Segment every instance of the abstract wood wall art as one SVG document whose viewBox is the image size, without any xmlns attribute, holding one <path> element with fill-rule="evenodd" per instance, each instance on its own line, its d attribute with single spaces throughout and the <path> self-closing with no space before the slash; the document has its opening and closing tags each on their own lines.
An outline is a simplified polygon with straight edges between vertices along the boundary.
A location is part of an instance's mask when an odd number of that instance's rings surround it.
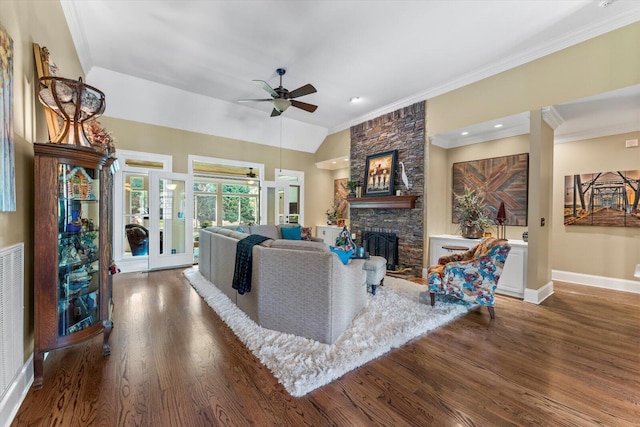
<svg viewBox="0 0 640 427">
<path fill-rule="evenodd" d="M 633 227 L 640 227 L 640 212 L 638 208 L 638 204 L 640 197 L 640 169 L 630 171 L 612 171 L 565 176 L 564 195 L 564 225 L 573 225 Z"/>
<path fill-rule="evenodd" d="M 348 190 L 346 185 L 349 178 L 342 178 L 334 180 L 334 206 L 336 209 L 339 218 L 344 218 L 348 216 L 348 207 L 349 205 L 347 201 Z"/>
<path fill-rule="evenodd" d="M 0 211 L 16 211 L 15 184 L 15 173 L 13 113 L 13 41 L 9 35 L 1 25 L 0 27 L 0 164 Z"/>
<path fill-rule="evenodd" d="M 527 226 L 528 190 L 528 168 L 529 158 L 528 153 L 457 163 L 453 163 L 453 194 L 463 194 L 466 187 L 480 192 L 484 197 L 489 215 L 492 220 L 496 219 L 501 202 L 505 203 L 506 225 L 517 226 Z M 452 220 L 456 222 L 456 216 L 452 209 Z M 452 194 L 452 208 L 456 205 Z"/>
</svg>

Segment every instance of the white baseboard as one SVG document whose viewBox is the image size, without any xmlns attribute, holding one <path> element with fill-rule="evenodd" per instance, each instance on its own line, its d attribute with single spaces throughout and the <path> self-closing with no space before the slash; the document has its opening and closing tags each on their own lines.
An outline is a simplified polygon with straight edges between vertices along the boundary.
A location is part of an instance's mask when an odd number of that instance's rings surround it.
<svg viewBox="0 0 640 427">
<path fill-rule="evenodd" d="M 553 288 L 553 282 L 549 280 L 549 282 L 537 290 L 525 288 L 524 301 L 529 303 L 538 304 L 542 303 L 543 301 L 554 293 Z"/>
<path fill-rule="evenodd" d="M 640 293 L 640 281 L 636 281 L 607 277 L 590 275 L 579 273 L 555 270 L 552 270 L 552 279 L 555 280 L 608 289 L 636 293 Z"/>
<path fill-rule="evenodd" d="M 21 370 L 12 383 L 0 402 L 0 427 L 10 427 L 10 426 L 34 380 L 33 359 L 33 353 L 23 366 Z"/>
</svg>

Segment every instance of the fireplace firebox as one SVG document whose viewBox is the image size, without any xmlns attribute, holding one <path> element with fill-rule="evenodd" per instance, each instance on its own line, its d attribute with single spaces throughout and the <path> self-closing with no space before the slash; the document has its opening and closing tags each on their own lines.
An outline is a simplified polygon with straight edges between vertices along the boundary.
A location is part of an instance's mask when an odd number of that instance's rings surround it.
<svg viewBox="0 0 640 427">
<path fill-rule="evenodd" d="M 395 233 L 384 230 L 371 229 L 363 231 L 362 236 L 362 245 L 369 254 L 384 257 L 387 261 L 387 270 L 396 270 L 398 263 L 398 237 Z"/>
</svg>

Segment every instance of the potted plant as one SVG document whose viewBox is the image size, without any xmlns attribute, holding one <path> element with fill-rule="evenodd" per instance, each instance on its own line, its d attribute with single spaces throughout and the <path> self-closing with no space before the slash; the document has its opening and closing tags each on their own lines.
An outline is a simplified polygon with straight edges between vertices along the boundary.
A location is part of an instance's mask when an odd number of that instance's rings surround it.
<svg viewBox="0 0 640 427">
<path fill-rule="evenodd" d="M 327 225 L 334 225 L 337 221 L 339 214 L 336 204 L 332 204 L 330 208 L 326 210 L 325 215 L 326 213 L 327 221 Z"/>
<path fill-rule="evenodd" d="M 464 194 L 460 195 L 454 194 L 455 202 L 454 209 L 458 219 L 459 228 L 462 236 L 466 238 L 481 238 L 486 228 L 493 225 L 493 221 L 489 217 L 485 208 L 485 204 L 484 197 L 475 190 L 471 190 L 465 186 Z"/>
<path fill-rule="evenodd" d="M 360 183 L 357 181 L 347 181 L 346 186 L 349 191 L 349 197 L 356 197 L 356 190 L 359 186 L 360 188 Z"/>
</svg>

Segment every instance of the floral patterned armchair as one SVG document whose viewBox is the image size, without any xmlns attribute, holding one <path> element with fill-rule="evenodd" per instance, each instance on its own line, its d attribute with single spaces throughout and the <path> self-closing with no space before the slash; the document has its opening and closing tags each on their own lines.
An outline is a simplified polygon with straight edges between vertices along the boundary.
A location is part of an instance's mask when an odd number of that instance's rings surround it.
<svg viewBox="0 0 640 427">
<path fill-rule="evenodd" d="M 494 306 L 494 294 L 507 257 L 511 247 L 505 239 L 487 238 L 465 252 L 445 255 L 440 258 L 438 264 L 428 269 L 428 282 L 432 306 L 435 302 L 435 293 L 450 295 L 462 300 L 488 307 L 491 318 L 495 319 Z"/>
</svg>

